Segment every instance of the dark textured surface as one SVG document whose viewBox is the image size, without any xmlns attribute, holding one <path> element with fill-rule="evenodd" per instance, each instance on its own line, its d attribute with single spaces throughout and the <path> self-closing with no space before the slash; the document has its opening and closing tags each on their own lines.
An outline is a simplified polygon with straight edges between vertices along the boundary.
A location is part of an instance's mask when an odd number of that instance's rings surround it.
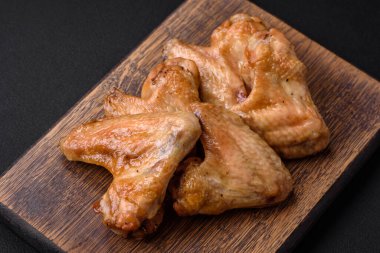
<svg viewBox="0 0 380 253">
<path fill-rule="evenodd" d="M 37 1 L 10 1 L 0 3 L 0 89 L 1 143 L 0 169 L 3 171 L 33 143 L 88 90 L 172 11 L 179 3 L 169 2 L 164 5 L 156 1 L 86 2 L 77 3 L 71 2 L 41 3 Z M 257 4 L 313 39 L 378 79 L 379 77 L 379 65 L 377 61 L 379 57 L 379 9 L 374 2 L 352 1 L 343 1 L 339 4 L 328 1 L 256 1 Z M 378 152 L 374 156 L 363 168 L 352 182 L 300 244 L 297 250 L 301 252 L 310 251 L 317 252 L 336 251 L 355 252 L 362 251 L 375 252 L 380 250 L 380 246 L 378 242 L 380 221 L 377 215 L 380 210 L 380 202 L 377 197 L 380 189 L 377 183 L 380 178 Z M 0 232 L 0 248 L 6 252 L 32 252 L 25 244 L 2 226 Z"/>
</svg>

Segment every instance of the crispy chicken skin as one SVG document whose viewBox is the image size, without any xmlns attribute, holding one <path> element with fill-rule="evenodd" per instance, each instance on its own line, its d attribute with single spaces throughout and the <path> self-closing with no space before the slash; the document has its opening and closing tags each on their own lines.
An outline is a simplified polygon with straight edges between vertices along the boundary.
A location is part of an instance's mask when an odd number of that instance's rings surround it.
<svg viewBox="0 0 380 253">
<path fill-rule="evenodd" d="M 189 111 L 188 105 L 193 102 L 199 101 L 199 96 L 198 91 L 200 79 L 197 67 L 193 61 L 180 58 L 175 58 L 163 62 L 154 67 L 144 82 L 141 93 L 141 98 L 128 95 L 115 88 L 106 98 L 104 102 L 104 110 L 106 116 L 118 116 L 122 115 L 144 113 L 148 112 L 183 111 Z"/>
<path fill-rule="evenodd" d="M 292 45 L 281 32 L 275 29 L 268 30 L 263 24 L 260 19 L 243 14 L 236 14 L 217 28 L 211 36 L 211 47 L 206 48 L 186 44 L 177 40 L 172 40 L 166 45 L 165 54 L 168 58 L 181 57 L 193 60 L 197 65 L 200 71 L 201 81 L 201 91 L 206 89 L 208 93 L 214 94 L 211 98 L 201 93 L 203 101 L 223 106 L 228 109 L 240 115 L 249 126 L 264 139 L 284 158 L 298 158 L 313 154 L 325 148 L 329 141 L 329 131 L 312 100 L 306 84 L 305 74 L 306 70 L 305 66 L 296 56 Z M 216 62 L 216 66 L 222 65 L 226 68 L 210 67 L 212 61 Z M 223 94 L 227 91 L 230 96 L 229 100 L 224 99 Z M 236 86 L 244 90 L 236 93 Z M 200 54 L 199 52 L 213 52 Z M 217 93 L 223 93 L 220 97 Z"/>
<path fill-rule="evenodd" d="M 219 52 L 215 49 L 210 47 L 208 48 L 187 44 L 176 39 L 172 39 L 164 48 L 164 55 L 168 58 L 182 57 L 193 61 L 197 64 L 200 74 L 202 83 L 200 89 L 200 100 L 222 106 L 229 108 L 248 97 L 244 87 L 244 83 L 238 75 L 223 58 L 220 57 Z"/>
<path fill-rule="evenodd" d="M 128 95 L 115 88 L 104 100 L 105 118 L 79 126 L 71 131 L 68 136 L 61 140 L 60 146 L 67 159 L 104 166 L 113 176 L 113 180 L 107 191 L 95 206 L 96 211 L 102 214 L 104 223 L 116 233 L 126 236 L 142 237 L 155 231 L 162 220 L 164 211 L 162 205 L 170 181 L 169 191 L 174 202 L 173 207 L 179 216 L 202 214 L 213 215 L 237 208 L 259 208 L 279 203 L 288 197 L 293 187 L 291 176 L 278 155 L 284 158 L 298 158 L 313 154 L 325 148 L 329 141 L 329 130 L 313 102 L 306 84 L 306 67 L 296 56 L 292 44 L 277 29 L 267 29 L 260 19 L 243 14 L 236 14 L 216 28 L 211 35 L 210 48 L 187 44 L 176 39 L 169 41 L 164 50 L 167 59 L 153 68 L 143 84 L 140 98 Z M 204 152 L 204 156 L 194 148 L 199 136 Z"/>
<path fill-rule="evenodd" d="M 61 140 L 61 148 L 68 160 L 79 161 L 104 166 L 113 176 L 113 180 L 110 186 L 95 209 L 103 215 L 103 222 L 117 233 L 124 235 L 132 234 L 139 237 L 154 232 L 162 217 L 161 205 L 164 199 L 168 183 L 179 163 L 194 146 L 201 133 L 201 129 L 197 118 L 191 112 L 168 112 L 162 113 L 130 115 L 100 120 L 82 125 L 74 129 L 68 136 Z"/>
<path fill-rule="evenodd" d="M 274 204 L 285 199 L 292 188 L 292 181 L 289 173 L 283 165 L 277 154 L 235 114 L 219 106 L 201 103 L 194 96 L 197 87 L 189 84 L 196 82 L 186 80 L 181 83 L 177 82 L 184 79 L 175 78 L 171 75 L 167 75 L 167 71 L 158 71 L 163 68 L 159 65 L 150 74 L 144 84 L 143 91 L 150 87 L 151 80 L 155 80 L 159 74 L 164 81 L 158 86 L 154 86 L 155 90 L 147 97 L 155 107 L 141 107 L 138 112 L 152 112 L 161 111 L 167 108 L 175 110 L 189 110 L 195 113 L 202 123 L 203 131 L 201 138 L 206 157 L 204 163 L 198 158 L 192 157 L 181 163 L 177 177 L 171 182 L 173 197 L 175 201 L 174 208 L 179 215 L 208 214 L 217 214 L 229 209 L 248 207 L 259 207 Z M 131 110 L 134 101 L 114 99 L 112 93 L 104 102 L 112 105 L 113 109 L 108 111 L 107 115 L 118 115 L 135 114 L 136 110 Z M 171 86 L 174 93 L 180 96 L 172 100 L 167 86 Z M 153 92 L 161 92 L 160 97 L 168 99 L 157 100 Z M 118 91 L 118 97 L 125 98 L 132 97 Z M 172 107 L 160 107 L 167 102 Z M 183 72 L 183 69 L 176 69 L 177 72 Z M 105 110 L 111 106 L 105 105 Z M 181 177 L 181 171 L 185 172 Z M 198 78 L 197 74 L 192 77 Z M 182 58 L 177 61 L 184 61 Z"/>
<path fill-rule="evenodd" d="M 184 167 L 182 176 L 175 186 L 171 188 L 174 204 L 174 208 L 178 214 L 182 216 L 200 214 L 219 214 L 227 210 L 237 208 L 260 207 L 271 205 L 284 200 L 292 190 L 292 178 L 279 157 L 270 146 L 249 128 L 239 116 L 221 107 L 210 104 L 197 103 L 192 105 L 192 109 L 201 122 L 202 130 L 201 140 L 205 151 L 205 158 L 203 162 L 198 158 L 188 158 L 180 167 Z"/>
</svg>

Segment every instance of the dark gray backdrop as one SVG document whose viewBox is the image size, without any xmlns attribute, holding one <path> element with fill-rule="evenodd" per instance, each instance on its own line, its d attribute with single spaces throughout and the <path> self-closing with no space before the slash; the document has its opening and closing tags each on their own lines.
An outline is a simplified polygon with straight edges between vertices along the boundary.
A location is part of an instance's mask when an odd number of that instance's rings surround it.
<svg viewBox="0 0 380 253">
<path fill-rule="evenodd" d="M 128 1 L 124 0 L 110 1 L 9 1 L 0 1 L 0 172 L 4 171 L 57 120 L 116 64 L 135 47 L 179 5 L 182 1 Z M 380 8 L 376 1 L 352 0 L 340 1 L 272 0 L 259 0 L 255 3 L 283 20 L 311 38 L 376 78 L 380 78 Z M 295 252 L 380 252 L 380 150 L 377 151 L 299 244 Z M 31 247 L 0 223 L 0 252 L 34 252 Z"/>
</svg>

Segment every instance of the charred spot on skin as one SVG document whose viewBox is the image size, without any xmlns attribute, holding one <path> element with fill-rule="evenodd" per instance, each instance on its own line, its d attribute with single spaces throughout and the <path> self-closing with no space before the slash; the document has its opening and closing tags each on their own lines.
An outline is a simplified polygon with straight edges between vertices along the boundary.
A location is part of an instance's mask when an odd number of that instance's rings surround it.
<svg viewBox="0 0 380 253">
<path fill-rule="evenodd" d="M 100 200 L 97 200 L 93 205 L 93 209 L 95 213 L 101 213 L 101 211 Z"/>
<path fill-rule="evenodd" d="M 156 79 L 158 75 L 156 76 L 155 77 L 151 79 L 151 85 L 154 86 L 156 85 Z"/>
<path fill-rule="evenodd" d="M 162 74 L 166 75 L 167 73 L 167 69 L 160 69 L 160 71 L 152 78 L 151 79 L 151 85 L 153 86 L 157 85 L 157 80 Z"/>
<path fill-rule="evenodd" d="M 136 238 L 142 238 L 152 234 L 157 230 L 163 218 L 163 214 L 162 210 L 159 210 L 156 216 L 152 219 L 148 219 L 143 221 L 139 230 L 135 231 L 133 235 Z"/>
</svg>

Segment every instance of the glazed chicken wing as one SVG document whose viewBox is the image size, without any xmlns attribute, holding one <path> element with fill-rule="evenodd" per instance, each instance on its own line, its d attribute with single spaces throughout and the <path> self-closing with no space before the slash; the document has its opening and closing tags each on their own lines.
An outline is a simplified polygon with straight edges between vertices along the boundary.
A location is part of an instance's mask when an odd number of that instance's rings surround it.
<svg viewBox="0 0 380 253">
<path fill-rule="evenodd" d="M 154 67 L 148 76 L 143 85 L 141 93 L 141 98 L 125 94 L 119 90 L 114 89 L 111 94 L 106 97 L 104 104 L 104 109 L 106 116 L 116 116 L 152 112 L 181 111 L 189 111 L 188 105 L 193 102 L 199 101 L 198 89 L 199 87 L 199 73 L 197 67 L 193 61 L 180 58 L 167 60 Z"/>
<path fill-rule="evenodd" d="M 61 148 L 67 159 L 99 165 L 105 167 L 113 176 L 113 181 L 96 208 L 103 216 L 103 222 L 117 233 L 125 235 L 132 234 L 139 237 L 153 232 L 161 221 L 162 217 L 161 205 L 163 201 L 168 183 L 179 163 L 194 146 L 201 133 L 198 119 L 191 112 L 168 112 L 162 113 L 131 115 L 101 120 L 85 124 L 76 128 L 66 137 L 61 142 Z"/>
<path fill-rule="evenodd" d="M 178 183 L 172 189 L 172 194 L 175 201 L 174 208 L 179 215 L 212 214 L 218 214 L 230 209 L 253 207 L 261 207 L 277 203 L 285 199 L 292 189 L 292 181 L 289 173 L 278 156 L 271 147 L 248 127 L 239 116 L 221 107 L 209 104 L 196 103 L 192 105 L 194 112 L 201 122 L 202 130 L 201 140 L 205 151 L 205 158 L 203 162 L 197 158 L 190 158 L 183 163 L 183 173 Z"/>
<path fill-rule="evenodd" d="M 238 82 L 239 87 L 245 87 L 245 92 L 249 95 L 243 100 L 236 95 L 235 103 L 227 103 L 221 98 L 217 103 L 218 95 L 209 100 L 207 96 L 201 97 L 207 102 L 222 105 L 240 115 L 249 126 L 269 143 L 282 157 L 289 158 L 303 157 L 317 152 L 325 148 L 329 140 L 329 132 L 324 122 L 312 100 L 307 87 L 305 75 L 306 70 L 304 64 L 296 57 L 293 47 L 283 34 L 275 29 L 267 30 L 260 19 L 243 14 L 238 14 L 233 16 L 214 31 L 211 37 L 211 47 L 207 48 L 187 45 L 176 40 L 169 42 L 165 50 L 166 57 L 187 57 L 195 62 L 200 70 L 201 82 L 201 91 L 206 82 L 208 90 L 214 90 L 214 94 L 226 92 L 219 88 L 221 78 L 215 78 L 215 75 L 221 77 L 226 75 L 239 76 L 240 81 L 223 85 L 232 95 L 234 88 Z M 217 68 L 211 69 L 206 63 L 208 57 L 228 67 L 229 71 L 225 72 Z M 200 50 L 213 52 L 213 56 L 194 57 L 195 53 Z"/>
</svg>

